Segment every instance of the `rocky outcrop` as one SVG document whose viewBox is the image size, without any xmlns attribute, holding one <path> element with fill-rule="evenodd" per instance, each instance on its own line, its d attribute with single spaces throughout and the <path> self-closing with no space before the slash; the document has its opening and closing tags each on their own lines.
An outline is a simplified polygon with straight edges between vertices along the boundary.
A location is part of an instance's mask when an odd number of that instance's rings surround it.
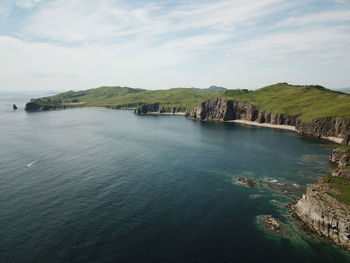
<svg viewBox="0 0 350 263">
<path fill-rule="evenodd" d="M 165 107 L 160 106 L 160 103 L 155 103 L 151 104 L 144 104 L 137 107 L 136 108 L 134 111 L 134 113 L 139 115 L 146 114 L 158 114 L 167 113 L 174 114 L 180 112 L 180 108 L 176 107 L 165 108 Z"/>
<path fill-rule="evenodd" d="M 260 215 L 262 216 L 258 216 L 258 217 L 268 231 L 276 233 L 281 234 L 281 225 L 273 216 L 269 215 Z"/>
<path fill-rule="evenodd" d="M 32 101 L 27 103 L 25 106 L 25 111 L 29 112 L 40 111 L 44 111 L 61 109 L 65 109 L 65 106 L 60 104 L 53 103 L 49 103 L 39 100 L 32 100 Z"/>
<path fill-rule="evenodd" d="M 234 118 L 233 113 L 233 102 L 227 100 L 223 98 L 215 98 L 208 100 L 188 110 L 185 115 L 187 117 L 200 120 L 210 120 L 223 121 L 230 120 Z"/>
<path fill-rule="evenodd" d="M 336 178 L 336 184 L 350 188 L 349 182 L 350 176 L 349 170 L 350 164 L 350 160 L 349 155 L 350 151 L 350 147 L 342 147 L 333 150 L 329 160 L 338 167 L 333 172 L 332 176 L 323 178 L 321 182 L 308 185 L 306 193 L 297 203 L 293 208 L 296 217 L 302 221 L 311 229 L 319 234 L 328 238 L 337 244 L 350 250 L 350 206 L 344 202 L 340 201 L 334 197 L 340 194 L 338 188 L 334 186 L 334 181 Z M 336 177 L 341 177 L 337 179 Z"/>
<path fill-rule="evenodd" d="M 333 170 L 332 176 L 337 177 L 345 178 L 349 178 L 350 180 L 350 148 L 349 146 L 345 146 L 343 147 L 334 149 L 330 157 L 330 162 L 334 163 L 337 167 L 337 168 Z"/>
<path fill-rule="evenodd" d="M 297 216 L 300 220 L 304 222 L 307 226 L 320 235 L 328 238 L 332 241 L 341 246 L 350 249 L 350 207 L 331 196 L 330 193 L 334 192 L 334 189 L 327 184 L 321 183 L 308 185 L 306 194 L 299 200 L 294 209 Z"/>
<path fill-rule="evenodd" d="M 235 182 L 235 184 L 240 185 L 248 186 L 253 188 L 257 186 L 257 183 L 250 179 L 241 177 L 238 177 Z"/>
</svg>

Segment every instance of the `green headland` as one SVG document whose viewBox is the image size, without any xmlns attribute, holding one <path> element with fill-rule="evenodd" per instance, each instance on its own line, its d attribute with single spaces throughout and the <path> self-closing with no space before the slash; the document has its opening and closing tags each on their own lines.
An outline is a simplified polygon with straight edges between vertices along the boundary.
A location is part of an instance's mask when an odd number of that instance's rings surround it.
<svg viewBox="0 0 350 263">
<path fill-rule="evenodd" d="M 301 114 L 300 119 L 305 120 L 327 117 L 344 116 L 350 116 L 350 95 L 337 91 L 330 90 L 318 85 L 292 85 L 285 83 L 279 83 L 274 85 L 264 87 L 253 91 L 237 89 L 233 90 L 217 89 L 208 89 L 203 92 L 203 90 L 190 88 L 176 88 L 165 90 L 151 90 L 137 89 L 126 87 L 107 87 L 107 86 L 81 91 L 69 91 L 53 96 L 32 100 L 33 103 L 44 106 L 60 108 L 65 107 L 85 107 L 89 106 L 100 107 L 125 108 L 133 108 L 143 104 L 160 103 L 161 107 L 168 108 L 176 107 L 183 111 L 211 98 L 218 97 L 223 97 L 234 100 L 249 103 L 264 111 L 280 114 Z"/>
</svg>

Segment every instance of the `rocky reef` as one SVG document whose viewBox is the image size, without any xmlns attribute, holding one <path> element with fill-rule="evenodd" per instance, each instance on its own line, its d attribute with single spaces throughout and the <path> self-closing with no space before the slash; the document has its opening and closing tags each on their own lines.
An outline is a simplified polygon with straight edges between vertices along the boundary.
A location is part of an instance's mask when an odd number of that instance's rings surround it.
<svg viewBox="0 0 350 263">
<path fill-rule="evenodd" d="M 350 152 L 350 147 L 343 147 L 334 149 L 329 160 L 337 166 L 334 170 L 332 176 L 325 177 L 318 183 L 308 185 L 306 193 L 293 207 L 293 213 L 295 217 L 299 219 L 311 229 L 320 235 L 329 239 L 340 246 L 350 250 L 350 201 L 349 197 L 350 187 L 350 178 L 349 174 L 350 160 L 349 156 Z"/>
<path fill-rule="evenodd" d="M 347 141 L 350 145 L 350 140 L 347 136 L 350 132 L 350 117 L 330 117 L 318 119 L 314 119 L 310 121 L 302 121 L 299 114 L 294 115 L 286 114 L 278 114 L 264 111 L 259 109 L 255 106 L 250 104 L 226 99 L 224 98 L 212 98 L 194 107 L 187 110 L 185 116 L 197 120 L 206 121 L 210 120 L 215 121 L 244 120 L 262 123 L 267 123 L 271 124 L 295 126 L 296 130 L 301 134 L 319 137 L 329 137 L 329 136 L 341 138 L 348 138 Z"/>
<path fill-rule="evenodd" d="M 270 215 L 262 215 L 257 217 L 259 218 L 259 219 L 263 224 L 268 231 L 276 233 L 281 234 L 281 225 L 275 218 Z"/>
<path fill-rule="evenodd" d="M 180 112 L 180 108 L 176 107 L 167 108 L 160 106 L 160 103 L 154 103 L 152 104 L 144 104 L 137 107 L 136 108 L 134 111 L 134 113 L 138 115 L 147 114 L 160 114 L 167 113 L 174 114 Z"/>
</svg>

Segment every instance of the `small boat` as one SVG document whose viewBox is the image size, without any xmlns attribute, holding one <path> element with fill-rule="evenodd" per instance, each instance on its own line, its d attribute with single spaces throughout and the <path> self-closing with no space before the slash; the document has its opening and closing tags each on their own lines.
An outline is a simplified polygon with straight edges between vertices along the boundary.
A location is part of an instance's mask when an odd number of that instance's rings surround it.
<svg viewBox="0 0 350 263">
<path fill-rule="evenodd" d="M 17 110 L 18 108 L 15 103 L 14 105 L 13 103 L 13 110 Z"/>
<path fill-rule="evenodd" d="M 28 168 L 31 167 L 34 163 L 35 165 L 35 161 L 28 163 L 26 167 Z"/>
</svg>

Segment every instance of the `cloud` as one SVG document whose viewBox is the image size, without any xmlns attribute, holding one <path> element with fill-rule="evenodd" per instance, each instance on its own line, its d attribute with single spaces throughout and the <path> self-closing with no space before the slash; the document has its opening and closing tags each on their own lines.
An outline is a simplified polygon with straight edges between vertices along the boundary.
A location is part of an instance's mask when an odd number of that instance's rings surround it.
<svg viewBox="0 0 350 263">
<path fill-rule="evenodd" d="M 349 22 L 350 20 L 350 10 L 335 10 L 331 11 L 328 11 L 315 13 L 311 14 L 295 16 L 289 18 L 277 24 L 276 24 L 275 28 L 282 27 L 288 27 L 305 26 L 318 25 L 322 24 L 328 26 L 330 26 L 334 24 L 332 23 L 337 23 L 342 22 L 340 23 Z"/>
<path fill-rule="evenodd" d="M 31 8 L 36 5 L 40 2 L 42 1 L 40 0 L 15 0 L 16 5 L 20 7 L 21 8 Z"/>
<path fill-rule="evenodd" d="M 169 3 L 168 1 L 151 3 L 147 1 L 132 2 L 123 0 L 52 0 L 48 1 L 30 0 L 7 1 L 6 27 L 0 24 L 0 75 L 0 85 L 16 79 L 16 84 L 28 79 L 43 80 L 39 84 L 50 82 L 61 82 L 63 87 L 74 89 L 79 81 L 80 88 L 89 88 L 109 81 L 113 84 L 133 85 L 142 88 L 146 85 L 158 88 L 184 86 L 183 78 L 189 86 L 195 86 L 196 82 L 212 84 L 209 79 L 225 80 L 225 83 L 236 82 L 237 76 L 231 72 L 240 72 L 240 76 L 246 76 L 263 64 L 266 71 L 274 73 L 277 64 L 287 68 L 293 67 L 293 63 L 298 62 L 305 72 L 310 69 L 304 65 L 316 65 L 320 63 L 338 63 L 341 67 L 349 64 L 350 9 L 328 0 L 329 5 L 319 5 L 314 0 L 251 0 L 181 1 Z"/>
</svg>

